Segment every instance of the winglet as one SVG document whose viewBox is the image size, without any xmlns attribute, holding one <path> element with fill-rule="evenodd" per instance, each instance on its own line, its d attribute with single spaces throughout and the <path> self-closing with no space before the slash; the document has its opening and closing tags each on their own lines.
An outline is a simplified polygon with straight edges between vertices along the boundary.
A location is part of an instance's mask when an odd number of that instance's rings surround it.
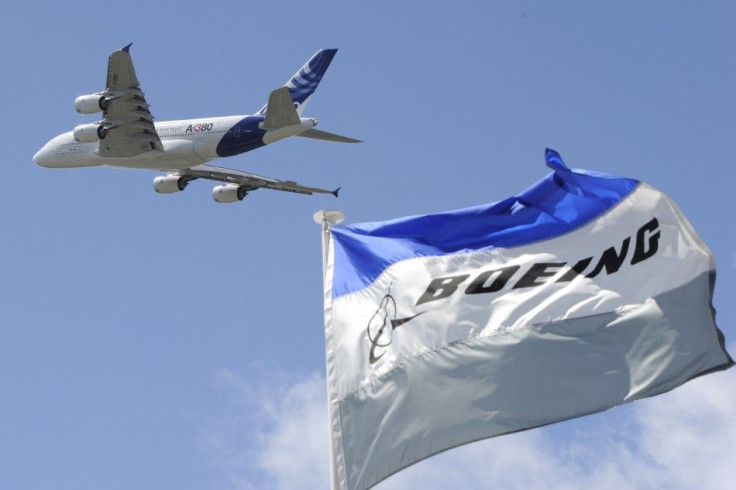
<svg viewBox="0 0 736 490">
<path fill-rule="evenodd" d="M 121 51 L 128 53 L 130 48 L 133 43 L 131 41 L 131 43 L 121 49 Z"/>
<path fill-rule="evenodd" d="M 338 197 L 338 194 L 341 189 L 341 187 L 339 187 L 330 193 L 336 197 Z"/>
</svg>

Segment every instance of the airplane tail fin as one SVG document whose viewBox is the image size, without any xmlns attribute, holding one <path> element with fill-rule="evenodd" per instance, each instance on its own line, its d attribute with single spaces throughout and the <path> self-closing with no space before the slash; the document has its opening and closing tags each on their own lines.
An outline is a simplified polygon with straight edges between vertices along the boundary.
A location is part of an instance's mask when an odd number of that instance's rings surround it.
<svg viewBox="0 0 736 490">
<path fill-rule="evenodd" d="M 288 88 L 292 100 L 296 109 L 298 115 L 300 116 L 325 73 L 336 53 L 338 49 L 323 49 L 314 54 L 305 64 L 284 86 Z M 266 112 L 268 105 L 267 103 L 259 112 L 260 115 Z"/>
</svg>

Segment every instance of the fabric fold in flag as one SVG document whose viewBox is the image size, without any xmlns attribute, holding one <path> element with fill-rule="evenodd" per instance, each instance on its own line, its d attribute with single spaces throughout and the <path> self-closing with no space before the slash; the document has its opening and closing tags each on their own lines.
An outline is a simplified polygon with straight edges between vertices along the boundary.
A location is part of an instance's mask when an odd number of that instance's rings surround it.
<svg viewBox="0 0 736 490">
<path fill-rule="evenodd" d="M 366 489 L 402 468 L 457 445 L 569 419 L 670 390 L 695 377 L 734 365 L 715 322 L 711 301 L 716 267 L 711 253 L 668 196 L 640 181 L 590 171 L 569 169 L 556 151 L 546 150 L 547 164 L 553 172 L 525 191 L 503 201 L 460 210 L 375 223 L 325 227 L 325 318 L 333 489 Z"/>
</svg>

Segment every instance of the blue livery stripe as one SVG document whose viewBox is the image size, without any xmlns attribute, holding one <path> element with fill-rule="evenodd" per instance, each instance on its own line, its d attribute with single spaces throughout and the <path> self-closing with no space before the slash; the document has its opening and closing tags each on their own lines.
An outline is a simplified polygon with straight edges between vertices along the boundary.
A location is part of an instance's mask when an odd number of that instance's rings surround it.
<svg viewBox="0 0 736 490">
<path fill-rule="evenodd" d="M 241 120 L 228 130 L 218 143 L 216 150 L 218 156 L 223 157 L 233 156 L 239 154 L 259 148 L 265 145 L 263 138 L 266 132 L 258 126 L 265 120 L 263 116 L 257 115 L 255 116 L 248 116 Z"/>
<path fill-rule="evenodd" d="M 547 149 L 546 162 L 553 172 L 522 193 L 499 202 L 448 212 L 403 218 L 389 221 L 332 227 L 334 250 L 333 296 L 337 297 L 357 291 L 371 284 L 389 266 L 405 259 L 519 246 L 559 236 L 577 229 L 605 213 L 633 191 L 639 182 L 635 180 L 593 171 L 569 169 L 556 151 Z"/>
</svg>

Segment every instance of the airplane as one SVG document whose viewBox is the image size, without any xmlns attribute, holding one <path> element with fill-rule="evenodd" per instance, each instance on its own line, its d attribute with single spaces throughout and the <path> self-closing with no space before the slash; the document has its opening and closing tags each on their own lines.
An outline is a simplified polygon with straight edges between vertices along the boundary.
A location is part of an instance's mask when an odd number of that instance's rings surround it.
<svg viewBox="0 0 736 490">
<path fill-rule="evenodd" d="M 219 203 L 232 203 L 240 201 L 251 191 L 262 188 L 305 194 L 322 193 L 337 196 L 340 188 L 330 190 L 304 186 L 292 181 L 274 179 L 236 170 L 212 166 L 206 163 L 218 158 L 238 155 L 293 136 L 344 143 L 355 143 L 359 140 L 315 129 L 318 119 L 302 117 L 302 113 L 336 53 L 338 49 L 323 49 L 314 54 L 298 72 L 283 86 L 272 91 L 266 104 L 256 114 L 155 122 L 136 75 L 129 50 L 132 43 L 109 55 L 106 90 L 76 97 L 75 108 L 82 115 L 102 112 L 103 118 L 96 122 L 76 126 L 73 130 L 57 136 L 44 145 L 32 158 L 36 165 L 49 168 L 66 168 L 100 166 L 167 171 L 153 179 L 154 191 L 165 194 L 182 191 L 194 179 L 206 179 L 222 182 L 213 189 L 213 199 Z"/>
</svg>

